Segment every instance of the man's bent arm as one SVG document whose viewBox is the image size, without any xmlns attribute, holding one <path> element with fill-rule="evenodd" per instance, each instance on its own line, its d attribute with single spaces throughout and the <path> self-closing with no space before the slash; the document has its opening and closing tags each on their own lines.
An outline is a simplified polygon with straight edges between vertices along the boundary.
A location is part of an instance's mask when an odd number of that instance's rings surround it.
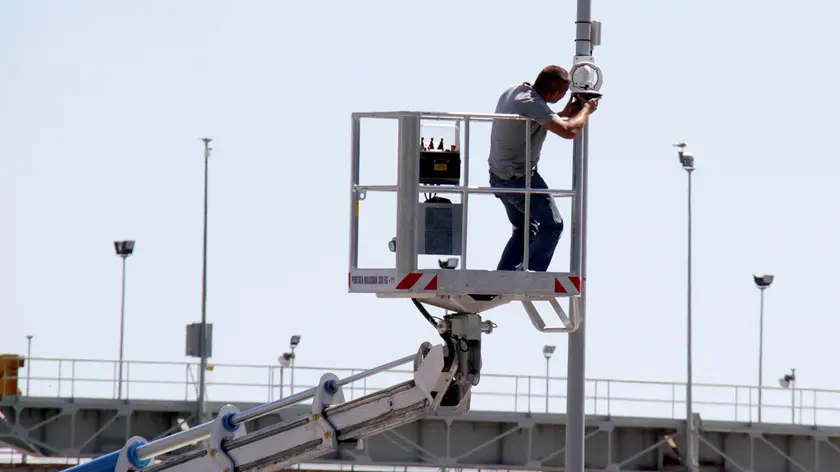
<svg viewBox="0 0 840 472">
<path fill-rule="evenodd" d="M 559 116 L 555 116 L 551 122 L 541 125 L 545 128 L 563 138 L 568 139 L 574 139 L 579 131 L 584 127 L 589 116 L 592 112 L 592 108 L 585 106 L 575 116 L 567 120 L 563 120 Z"/>
</svg>

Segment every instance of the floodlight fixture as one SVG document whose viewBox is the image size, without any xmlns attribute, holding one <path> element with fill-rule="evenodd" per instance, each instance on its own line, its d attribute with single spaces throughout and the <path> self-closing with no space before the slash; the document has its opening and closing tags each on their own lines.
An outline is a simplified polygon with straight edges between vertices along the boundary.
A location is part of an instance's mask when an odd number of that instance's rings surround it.
<svg viewBox="0 0 840 472">
<path fill-rule="evenodd" d="M 774 276 L 769 274 L 757 274 L 752 277 L 754 277 L 754 281 L 758 288 L 762 290 L 765 289 L 771 285 L 774 279 Z"/>
<path fill-rule="evenodd" d="M 550 358 L 553 354 L 556 348 L 556 346 L 550 345 L 545 345 L 543 348 L 543 353 L 546 358 L 546 359 Z"/>
<path fill-rule="evenodd" d="M 124 240 L 122 241 L 115 241 L 114 243 L 116 254 L 124 259 L 133 254 L 134 246 L 136 241 L 130 240 Z"/>
</svg>

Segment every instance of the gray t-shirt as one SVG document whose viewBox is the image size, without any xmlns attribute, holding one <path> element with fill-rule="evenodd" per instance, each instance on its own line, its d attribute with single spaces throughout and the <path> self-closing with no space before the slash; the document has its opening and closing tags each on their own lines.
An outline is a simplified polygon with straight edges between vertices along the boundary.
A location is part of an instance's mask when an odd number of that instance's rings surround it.
<svg viewBox="0 0 840 472">
<path fill-rule="evenodd" d="M 491 128 L 490 149 L 488 161 L 490 172 L 503 179 L 521 177 L 525 175 L 525 165 L 526 143 L 525 139 L 526 121 L 522 120 L 494 120 Z M 521 115 L 531 118 L 531 163 L 535 170 L 540 156 L 542 146 L 548 131 L 540 125 L 549 123 L 557 115 L 532 87 L 528 82 L 509 87 L 500 97 L 495 110 L 496 113 Z"/>
</svg>

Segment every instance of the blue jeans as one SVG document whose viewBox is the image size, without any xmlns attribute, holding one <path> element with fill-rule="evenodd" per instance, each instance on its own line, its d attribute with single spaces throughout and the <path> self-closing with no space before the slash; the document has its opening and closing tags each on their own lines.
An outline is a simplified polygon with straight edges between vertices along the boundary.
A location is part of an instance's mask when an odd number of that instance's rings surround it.
<svg viewBox="0 0 840 472">
<path fill-rule="evenodd" d="M 532 194 L 529 227 L 529 270 L 546 272 L 563 231 L 563 220 L 552 196 L 545 194 Z M 512 234 L 503 251 L 496 270 L 515 270 L 522 263 L 524 250 L 524 222 L 525 194 L 494 194 L 503 203 L 509 220 L 513 226 Z M 525 176 L 508 180 L 501 179 L 491 172 L 490 183 L 491 187 L 512 188 L 525 188 Z M 531 178 L 531 187 L 535 189 L 548 189 L 547 185 L 539 173 L 534 171 Z"/>
</svg>

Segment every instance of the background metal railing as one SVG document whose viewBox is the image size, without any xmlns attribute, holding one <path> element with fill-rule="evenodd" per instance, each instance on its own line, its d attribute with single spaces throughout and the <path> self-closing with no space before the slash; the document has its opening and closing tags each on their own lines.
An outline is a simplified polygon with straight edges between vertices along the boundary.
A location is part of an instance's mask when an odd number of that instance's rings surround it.
<svg viewBox="0 0 840 472">
<path fill-rule="evenodd" d="M 207 376 L 207 401 L 236 404 L 267 402 L 316 385 L 322 374 L 331 372 L 342 378 L 366 370 L 362 368 L 333 368 L 306 366 L 285 367 L 264 365 L 229 364 L 211 364 Z M 82 359 L 32 358 L 29 362 L 29 376 L 27 380 L 25 367 L 19 370 L 18 387 L 23 397 L 59 397 L 116 399 L 118 361 Z M 586 414 L 685 419 L 685 384 L 680 382 L 664 382 L 609 379 L 586 379 Z M 546 413 L 546 385 L 548 389 L 548 413 L 565 413 L 566 378 L 560 377 L 482 373 L 481 384 L 473 390 L 472 410 L 508 411 Z M 124 361 L 122 398 L 135 399 L 196 401 L 199 363 L 175 362 Z M 816 425 L 840 425 L 840 391 L 812 389 L 788 389 L 764 387 L 762 421 L 769 423 Z M 757 422 L 758 388 L 754 386 L 694 383 L 694 410 L 707 420 Z M 409 369 L 394 369 L 345 386 L 346 399 L 357 398 L 408 379 L 412 375 Z"/>
</svg>

